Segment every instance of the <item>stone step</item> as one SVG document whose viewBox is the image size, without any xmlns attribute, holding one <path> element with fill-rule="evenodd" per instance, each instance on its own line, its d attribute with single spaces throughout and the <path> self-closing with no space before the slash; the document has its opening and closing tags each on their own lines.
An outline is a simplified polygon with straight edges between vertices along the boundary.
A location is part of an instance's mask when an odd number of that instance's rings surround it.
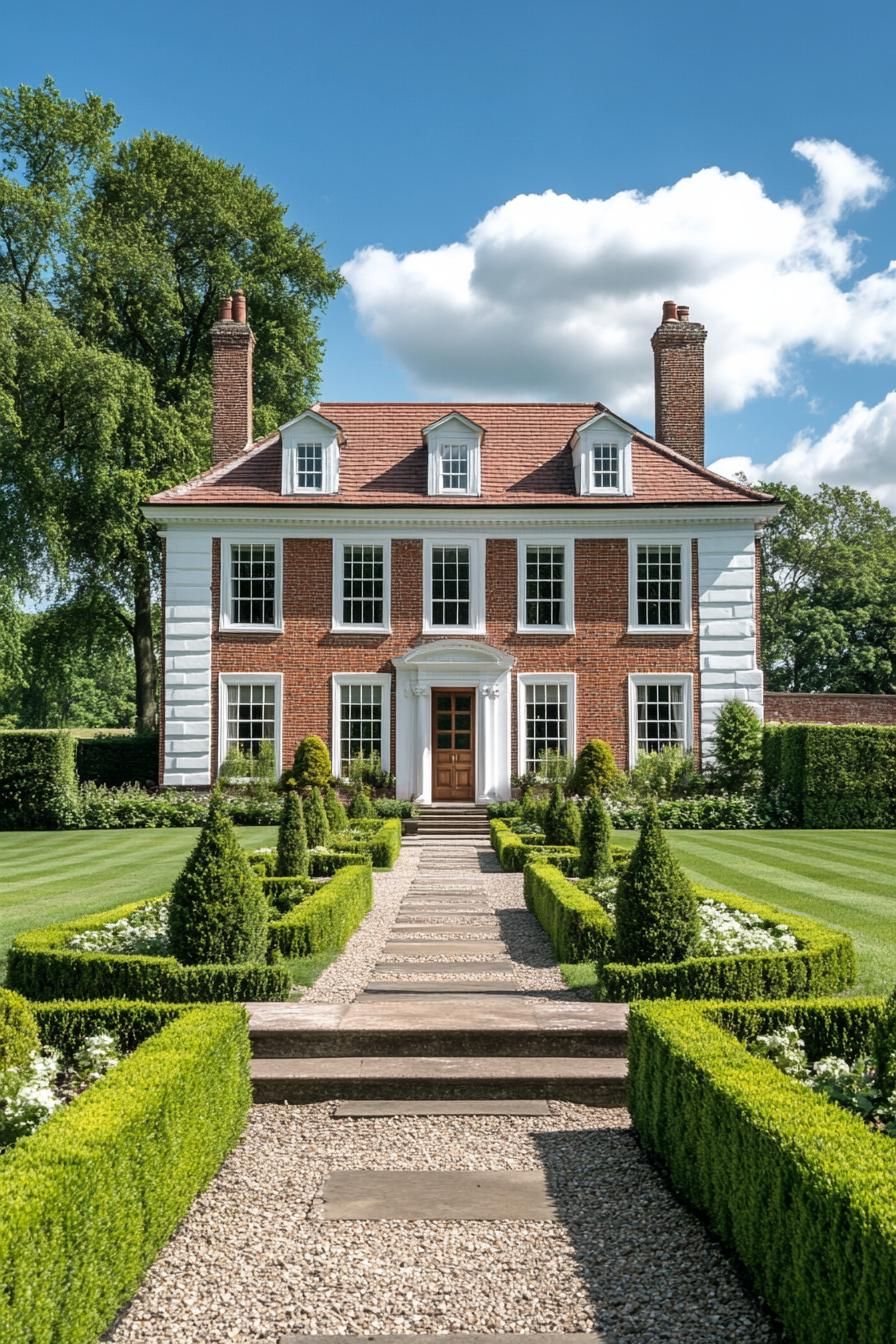
<svg viewBox="0 0 896 1344">
<path fill-rule="evenodd" d="M 625 1106 L 627 1095 L 627 1065 L 622 1058 L 469 1056 L 414 1056 L 380 1057 L 353 1056 L 336 1058 L 255 1058 L 250 1062 L 254 1099 L 257 1104 L 302 1103 L 330 1100 L 493 1098 L 562 1099 L 600 1106 Z"/>
<path fill-rule="evenodd" d="M 517 1334 L 455 1333 L 406 1335 L 398 1334 L 374 1335 L 304 1335 L 292 1334 L 280 1337 L 278 1344 L 606 1344 L 606 1336 L 588 1333 L 568 1334 L 541 1332 L 522 1332 Z"/>
<path fill-rule="evenodd" d="M 351 1005 L 250 1004 L 250 1039 L 255 1059 L 337 1059 L 341 1057 L 543 1057 L 552 1053 L 569 1058 L 623 1058 L 627 1043 L 627 1011 L 625 1005 L 577 1002 L 529 1003 L 524 993 L 502 980 L 460 982 L 439 980 L 372 983 Z"/>
</svg>

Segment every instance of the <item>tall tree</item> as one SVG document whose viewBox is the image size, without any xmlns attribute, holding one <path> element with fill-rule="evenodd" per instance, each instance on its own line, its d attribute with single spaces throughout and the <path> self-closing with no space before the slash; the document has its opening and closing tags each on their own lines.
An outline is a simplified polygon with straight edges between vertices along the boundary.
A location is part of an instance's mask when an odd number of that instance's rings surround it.
<svg viewBox="0 0 896 1344">
<path fill-rule="evenodd" d="M 11 524 L 4 543 L 19 586 L 50 575 L 63 595 L 74 591 L 105 602 L 126 630 L 133 646 L 138 728 L 155 726 L 157 711 L 152 615 L 159 572 L 156 536 L 138 511 L 141 498 L 204 470 L 210 460 L 211 386 L 209 332 L 220 296 L 240 284 L 247 290 L 256 338 L 256 431 L 261 434 L 293 415 L 316 396 L 322 350 L 318 314 L 342 283 L 311 236 L 286 220 L 285 206 L 239 166 L 209 158 L 182 140 L 148 133 L 114 144 L 117 113 L 92 94 L 82 102 L 64 100 L 49 79 L 40 87 L 0 92 L 0 304 L 0 431 L 10 447 L 0 478 L 0 522 Z"/>
<path fill-rule="evenodd" d="M 769 689 L 795 691 L 896 692 L 896 516 L 866 492 L 846 486 L 822 485 L 812 496 L 782 483 L 765 483 L 760 487 L 776 495 L 787 507 L 766 526 L 761 542 L 762 574 L 762 655 Z"/>
</svg>

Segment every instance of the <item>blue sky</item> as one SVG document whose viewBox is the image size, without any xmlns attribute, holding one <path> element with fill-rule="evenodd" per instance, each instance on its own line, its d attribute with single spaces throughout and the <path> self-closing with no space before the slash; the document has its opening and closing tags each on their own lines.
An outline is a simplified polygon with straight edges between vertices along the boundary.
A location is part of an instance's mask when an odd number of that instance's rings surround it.
<svg viewBox="0 0 896 1344">
<path fill-rule="evenodd" d="M 322 240 L 330 265 L 350 263 L 351 281 L 327 315 L 323 396 L 330 399 L 412 399 L 419 395 L 605 399 L 649 428 L 650 335 L 663 296 L 691 303 L 693 316 L 710 326 L 708 458 L 769 465 L 807 485 L 820 474 L 869 486 L 896 504 L 896 367 L 896 277 L 885 269 L 896 250 L 896 149 L 891 63 L 896 21 L 891 5 L 654 3 L 626 6 L 576 0 L 455 1 L 450 7 L 400 1 L 239 5 L 228 0 L 124 5 L 88 0 L 77 6 L 46 0 L 38 12 L 21 7 L 5 14 L 0 83 L 35 83 L 50 72 L 69 97 L 90 89 L 116 102 L 126 135 L 148 127 L 183 136 L 215 155 L 238 161 L 277 190 L 296 220 Z M 839 156 L 817 148 L 830 140 L 845 147 Z"/>
</svg>

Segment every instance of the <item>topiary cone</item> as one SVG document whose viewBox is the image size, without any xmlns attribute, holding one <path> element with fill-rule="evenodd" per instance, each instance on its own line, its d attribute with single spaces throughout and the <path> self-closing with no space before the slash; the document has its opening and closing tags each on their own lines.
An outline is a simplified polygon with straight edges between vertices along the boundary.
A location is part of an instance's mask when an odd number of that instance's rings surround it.
<svg viewBox="0 0 896 1344">
<path fill-rule="evenodd" d="M 581 833 L 579 843 L 580 851 L 579 874 L 584 877 L 601 877 L 611 871 L 611 850 L 612 828 L 606 809 L 600 796 L 595 795 L 588 798 L 583 808 Z"/>
<path fill-rule="evenodd" d="M 671 851 L 659 823 L 656 805 L 652 800 L 646 808 L 639 838 L 629 863 L 620 881 L 616 901 L 616 926 L 617 956 L 620 961 L 636 964 L 651 962 L 675 963 L 683 960 L 693 951 L 698 931 L 697 898 L 693 888 Z"/>
<path fill-rule="evenodd" d="M 184 964 L 261 963 L 266 962 L 268 909 L 260 880 L 250 867 L 246 856 L 239 843 L 220 790 L 216 789 L 211 796 L 208 814 L 197 843 L 172 888 L 170 908 L 170 945 L 173 955 Z"/>
<path fill-rule="evenodd" d="M 306 876 L 308 872 L 308 846 L 302 801 L 296 792 L 291 791 L 285 797 L 278 834 L 276 875 L 281 877 Z"/>
</svg>

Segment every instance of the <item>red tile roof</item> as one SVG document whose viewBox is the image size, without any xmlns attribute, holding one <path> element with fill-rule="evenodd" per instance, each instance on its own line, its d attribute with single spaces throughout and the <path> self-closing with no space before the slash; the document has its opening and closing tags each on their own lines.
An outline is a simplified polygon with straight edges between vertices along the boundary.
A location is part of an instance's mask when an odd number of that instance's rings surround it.
<svg viewBox="0 0 896 1344">
<path fill-rule="evenodd" d="M 767 502 L 771 497 L 719 476 L 633 429 L 633 496 L 578 496 L 575 490 L 570 440 L 576 428 L 606 408 L 600 404 L 320 403 L 312 408 L 340 428 L 339 496 L 282 496 L 280 436 L 277 432 L 248 447 L 244 453 L 186 483 L 152 496 L 151 503 L 310 508 L 329 502 L 352 506 L 409 505 L 417 507 L 500 506 L 534 507 L 579 504 L 590 508 L 668 504 L 735 504 Z M 481 458 L 481 495 L 474 497 L 434 497 L 427 495 L 427 453 L 421 429 L 455 410 L 483 427 Z"/>
</svg>

